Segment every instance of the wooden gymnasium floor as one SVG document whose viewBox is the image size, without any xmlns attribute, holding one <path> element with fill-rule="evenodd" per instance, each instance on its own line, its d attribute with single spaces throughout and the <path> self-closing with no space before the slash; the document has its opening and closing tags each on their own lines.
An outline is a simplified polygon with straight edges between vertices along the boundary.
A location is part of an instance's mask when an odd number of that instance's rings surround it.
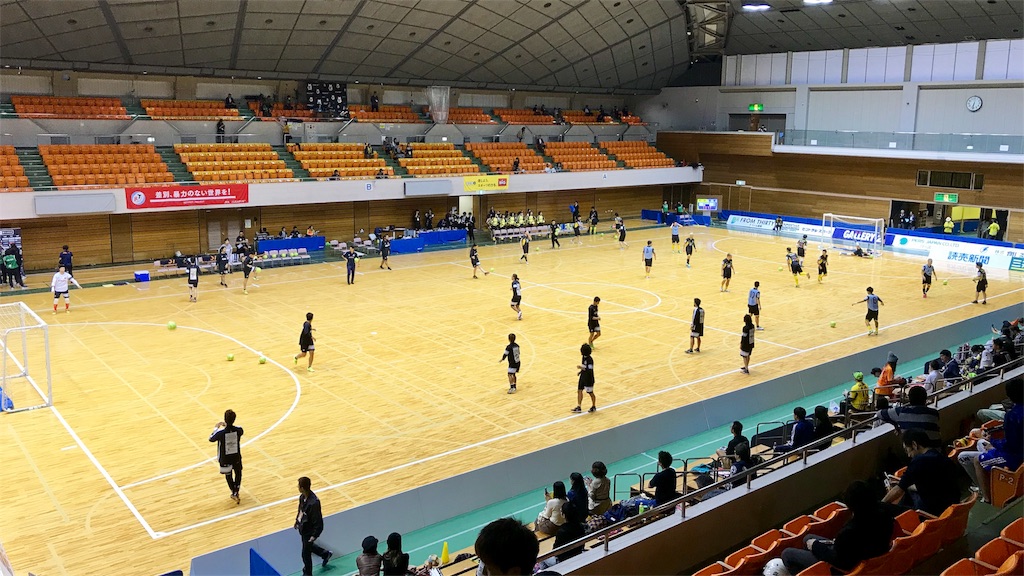
<svg viewBox="0 0 1024 576">
<path fill-rule="evenodd" d="M 520 264 L 518 244 L 481 248 L 483 265 L 495 273 L 473 281 L 464 249 L 394 257 L 391 272 L 378 270 L 378 259 L 363 259 L 355 286 L 345 285 L 343 266 L 333 263 L 268 269 L 244 297 L 239 273 L 229 276 L 230 289 L 218 288 L 215 275 L 203 276 L 199 303 L 189 304 L 184 279 L 73 291 L 73 313 L 52 315 L 49 294 L 24 295 L 24 300 L 50 324 L 55 408 L 5 415 L 0 422 L 0 441 L 5 451 L 0 481 L 5 494 L 0 536 L 16 569 L 43 574 L 154 574 L 188 566 L 191 557 L 292 524 L 296 477 L 310 475 L 327 514 L 518 455 L 980 314 L 986 309 L 973 304 L 973 283 L 962 274 L 921 299 L 918 259 L 893 256 L 870 260 L 832 255 L 831 274 L 823 286 L 805 278 L 796 289 L 790 274 L 776 271 L 793 239 L 695 228 L 698 247 L 691 270 L 684 267 L 684 255 L 671 253 L 667 228 L 631 231 L 628 250 L 619 250 L 611 232 L 551 251 L 545 238 L 534 241 L 529 265 Z M 234 505 L 211 457 L 216 451 L 206 438 L 227 407 L 235 410 L 245 431 L 242 505 Z M 595 353 L 599 412 L 573 416 L 578 348 L 587 338 L 585 315 L 593 296 L 600 296 L 603 333 Z M 749 376 L 739 373 L 738 337 L 752 281 L 761 280 L 764 312 Z M 314 374 L 291 363 L 305 312 L 314 311 L 318 339 Z M 518 395 L 506 395 L 505 365 L 499 362 L 509 332 L 516 332 L 524 356 Z M 685 355 L 694 296 L 702 298 L 708 325 L 700 355 Z M 861 299 L 868 284 L 883 298 L 881 335 L 865 336 Z M 1022 301 L 1022 277 L 991 277 L 990 307 Z M 524 287 L 524 321 L 509 310 L 509 274 L 519 273 Z M 737 268 L 730 293 L 719 293 L 720 262 L 726 250 L 734 254 Z M 658 255 L 650 280 L 644 278 L 640 246 L 653 238 Z M 266 365 L 257 364 L 257 351 L 270 358 Z"/>
</svg>

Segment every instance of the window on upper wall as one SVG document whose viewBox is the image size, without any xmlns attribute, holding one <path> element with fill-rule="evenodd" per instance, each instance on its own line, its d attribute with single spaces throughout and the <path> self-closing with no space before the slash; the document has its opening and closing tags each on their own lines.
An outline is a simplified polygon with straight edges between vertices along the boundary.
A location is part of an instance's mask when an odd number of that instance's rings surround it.
<svg viewBox="0 0 1024 576">
<path fill-rule="evenodd" d="M 970 189 L 979 190 L 983 189 L 984 175 L 980 174 L 967 172 L 935 171 L 919 170 L 917 177 L 917 185 L 921 186 L 947 188 L 970 190 Z"/>
</svg>

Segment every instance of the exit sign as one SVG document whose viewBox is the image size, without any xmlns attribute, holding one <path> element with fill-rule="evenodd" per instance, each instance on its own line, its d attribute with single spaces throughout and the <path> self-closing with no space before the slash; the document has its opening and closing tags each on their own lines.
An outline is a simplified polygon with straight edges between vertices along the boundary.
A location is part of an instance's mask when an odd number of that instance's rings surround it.
<svg viewBox="0 0 1024 576">
<path fill-rule="evenodd" d="M 753 103 L 755 104 L 750 104 L 748 107 L 748 111 L 753 112 L 762 112 L 764 109 L 764 105 L 761 103 Z"/>
<path fill-rule="evenodd" d="M 934 201 L 940 203 L 958 203 L 958 193 L 934 193 Z"/>
</svg>

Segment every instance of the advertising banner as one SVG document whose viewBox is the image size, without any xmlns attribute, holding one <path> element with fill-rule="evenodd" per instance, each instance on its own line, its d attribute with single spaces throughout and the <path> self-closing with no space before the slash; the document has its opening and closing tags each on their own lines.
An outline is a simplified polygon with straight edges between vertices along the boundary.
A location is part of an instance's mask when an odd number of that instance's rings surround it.
<svg viewBox="0 0 1024 576">
<path fill-rule="evenodd" d="M 886 243 L 891 245 L 894 251 L 928 255 L 936 265 L 945 264 L 954 267 L 965 264 L 972 266 L 979 262 L 985 266 L 1000 270 L 1024 271 L 1024 250 L 1000 246 L 996 246 L 967 242 L 960 242 L 955 240 L 902 235 L 898 234 L 886 234 Z"/>
<path fill-rule="evenodd" d="M 464 191 L 468 192 L 508 190 L 509 176 L 505 175 L 480 175 L 478 176 L 467 176 L 463 178 Z"/>
<path fill-rule="evenodd" d="M 771 231 L 774 229 L 775 219 L 736 215 L 734 214 L 729 216 L 727 223 L 729 227 L 747 228 L 758 230 Z M 818 238 L 825 237 L 832 237 L 835 229 L 829 227 L 786 221 L 783 225 L 783 232 L 791 234 L 806 234 L 810 237 Z"/>
<path fill-rule="evenodd" d="M 243 204 L 248 202 L 248 183 L 236 184 L 184 185 L 170 184 L 162 186 L 129 187 L 125 189 L 127 204 L 127 209 L 162 208 L 175 208 L 189 206 L 201 206 Z"/>
</svg>

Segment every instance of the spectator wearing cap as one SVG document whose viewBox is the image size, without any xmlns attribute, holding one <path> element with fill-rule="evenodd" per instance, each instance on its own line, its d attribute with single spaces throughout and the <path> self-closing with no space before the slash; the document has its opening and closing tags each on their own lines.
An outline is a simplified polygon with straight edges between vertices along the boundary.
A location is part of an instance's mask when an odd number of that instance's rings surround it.
<svg viewBox="0 0 1024 576">
<path fill-rule="evenodd" d="M 939 360 L 943 363 L 942 378 L 947 381 L 960 378 L 961 376 L 960 366 L 949 350 L 944 349 L 939 352 Z"/>
<path fill-rule="evenodd" d="M 383 560 L 382 556 L 377 552 L 378 539 L 371 535 L 364 538 L 362 542 L 362 553 L 356 559 L 356 564 L 359 576 L 378 576 L 382 570 Z"/>
<path fill-rule="evenodd" d="M 1003 428 L 1004 438 L 1000 440 L 986 441 L 979 441 L 979 450 L 961 452 L 958 456 L 958 460 L 971 478 L 973 483 L 978 486 L 984 502 L 991 502 L 991 488 L 988 473 L 994 465 L 1014 470 L 1024 462 L 1024 378 L 1017 377 L 1005 382 L 1006 393 L 1012 403 L 1012 407 L 1005 413 Z"/>
<path fill-rule="evenodd" d="M 927 406 L 927 392 L 922 386 L 912 386 L 908 393 L 908 405 L 881 410 L 878 415 L 881 421 L 892 424 L 898 432 L 913 429 L 922 430 L 931 446 L 939 446 L 941 442 L 939 423 L 939 412 L 933 408 Z"/>
<path fill-rule="evenodd" d="M 875 391 L 876 395 L 891 397 L 896 387 L 892 383 L 895 376 L 895 368 L 899 359 L 894 353 L 889 352 L 887 358 L 886 363 L 879 371 Z M 872 370 L 872 374 L 875 374 L 875 370 Z"/>
<path fill-rule="evenodd" d="M 840 412 L 845 414 L 850 411 L 865 411 L 869 409 L 870 405 L 870 392 L 864 381 L 864 376 L 863 372 L 858 371 L 853 373 L 854 383 L 850 390 L 845 394 L 845 398 L 840 404 Z"/>
<path fill-rule="evenodd" d="M 907 455 L 911 460 L 898 484 L 892 487 L 883 498 L 882 502 L 895 506 L 892 510 L 900 512 L 904 509 L 920 510 L 937 517 L 951 505 L 959 502 L 960 494 L 958 483 L 958 472 L 956 464 L 936 448 L 923 429 L 908 429 L 903 433 L 902 442 Z"/>
</svg>

